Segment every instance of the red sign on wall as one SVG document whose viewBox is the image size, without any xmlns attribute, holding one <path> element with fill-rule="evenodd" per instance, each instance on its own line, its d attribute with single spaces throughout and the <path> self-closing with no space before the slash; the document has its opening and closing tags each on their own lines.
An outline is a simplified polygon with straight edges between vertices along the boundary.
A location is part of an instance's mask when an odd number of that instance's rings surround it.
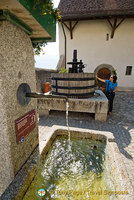
<svg viewBox="0 0 134 200">
<path fill-rule="evenodd" d="M 23 143 L 24 141 L 24 137 L 26 136 L 35 128 L 36 124 L 35 110 L 33 110 L 29 112 L 23 116 L 16 120 L 15 121 L 16 135 L 17 139 L 17 143 Z"/>
</svg>

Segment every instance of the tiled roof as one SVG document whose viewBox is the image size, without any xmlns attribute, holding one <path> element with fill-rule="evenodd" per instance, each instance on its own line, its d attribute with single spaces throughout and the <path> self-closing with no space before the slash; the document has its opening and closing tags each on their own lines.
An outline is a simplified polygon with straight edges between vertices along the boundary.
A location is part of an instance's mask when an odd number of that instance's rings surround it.
<svg viewBox="0 0 134 200">
<path fill-rule="evenodd" d="M 86 19 L 99 18 L 103 18 L 115 16 L 118 16 L 134 17 L 134 0 L 61 0 L 59 6 L 59 7 L 61 14 L 63 20 L 80 19 Z"/>
</svg>

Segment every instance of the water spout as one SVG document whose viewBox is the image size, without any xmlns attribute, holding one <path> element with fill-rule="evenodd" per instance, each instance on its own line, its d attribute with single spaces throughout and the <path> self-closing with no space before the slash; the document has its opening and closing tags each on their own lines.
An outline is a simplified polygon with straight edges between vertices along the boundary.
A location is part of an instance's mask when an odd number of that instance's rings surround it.
<svg viewBox="0 0 134 200">
<path fill-rule="evenodd" d="M 38 93 L 26 93 L 26 97 L 33 98 L 53 98 L 66 99 L 66 102 L 68 98 L 67 97 L 67 96 L 54 95 L 50 94 Z"/>
<path fill-rule="evenodd" d="M 67 99 L 67 96 L 61 95 L 63 96 L 58 95 L 54 95 L 49 93 L 49 94 L 40 93 L 36 93 L 35 91 L 35 93 L 31 92 L 31 90 L 30 86 L 26 83 L 23 83 L 18 87 L 17 92 L 17 97 L 19 104 L 25 106 L 23 105 L 28 105 L 29 101 L 30 103 L 31 98 L 56 98 L 65 99 L 67 102 L 68 97 Z"/>
</svg>

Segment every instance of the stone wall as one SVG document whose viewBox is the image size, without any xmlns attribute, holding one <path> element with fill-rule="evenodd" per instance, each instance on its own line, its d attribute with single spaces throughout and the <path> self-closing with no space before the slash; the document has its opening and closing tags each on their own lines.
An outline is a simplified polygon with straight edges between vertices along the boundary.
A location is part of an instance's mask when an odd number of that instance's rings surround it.
<svg viewBox="0 0 134 200">
<path fill-rule="evenodd" d="M 44 94 L 44 88 L 43 83 L 50 82 L 51 84 L 51 73 L 56 73 L 57 71 L 58 70 L 49 69 L 45 69 L 37 68 L 35 69 L 36 73 L 36 86 L 37 92 L 42 93 L 43 92 Z"/>
<path fill-rule="evenodd" d="M 30 87 L 32 92 L 36 92 L 35 70 L 34 67 L 34 57 L 33 50 L 30 38 L 26 33 L 16 26 L 7 21 L 2 21 L 0 24 L 0 196 L 6 188 L 10 183 L 18 171 L 27 159 L 38 143 L 38 128 L 37 123 L 35 128 L 30 134 L 26 136 L 23 143 L 18 144 L 16 140 L 15 120 L 19 118 L 27 113 L 33 109 L 37 110 L 37 100 L 32 98 L 30 102 L 27 106 L 22 106 L 18 103 L 17 96 L 17 89 L 21 83 L 27 83 Z M 37 122 L 37 116 L 35 121 Z"/>
</svg>

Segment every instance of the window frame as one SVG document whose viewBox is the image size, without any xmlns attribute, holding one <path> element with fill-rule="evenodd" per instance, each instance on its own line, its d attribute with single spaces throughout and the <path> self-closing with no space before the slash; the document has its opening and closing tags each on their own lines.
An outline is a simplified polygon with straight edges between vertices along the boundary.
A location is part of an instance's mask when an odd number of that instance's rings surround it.
<svg viewBox="0 0 134 200">
<path fill-rule="evenodd" d="M 131 76 L 132 74 L 132 70 L 133 66 L 126 66 L 125 76 L 126 75 L 127 76 Z"/>
</svg>

